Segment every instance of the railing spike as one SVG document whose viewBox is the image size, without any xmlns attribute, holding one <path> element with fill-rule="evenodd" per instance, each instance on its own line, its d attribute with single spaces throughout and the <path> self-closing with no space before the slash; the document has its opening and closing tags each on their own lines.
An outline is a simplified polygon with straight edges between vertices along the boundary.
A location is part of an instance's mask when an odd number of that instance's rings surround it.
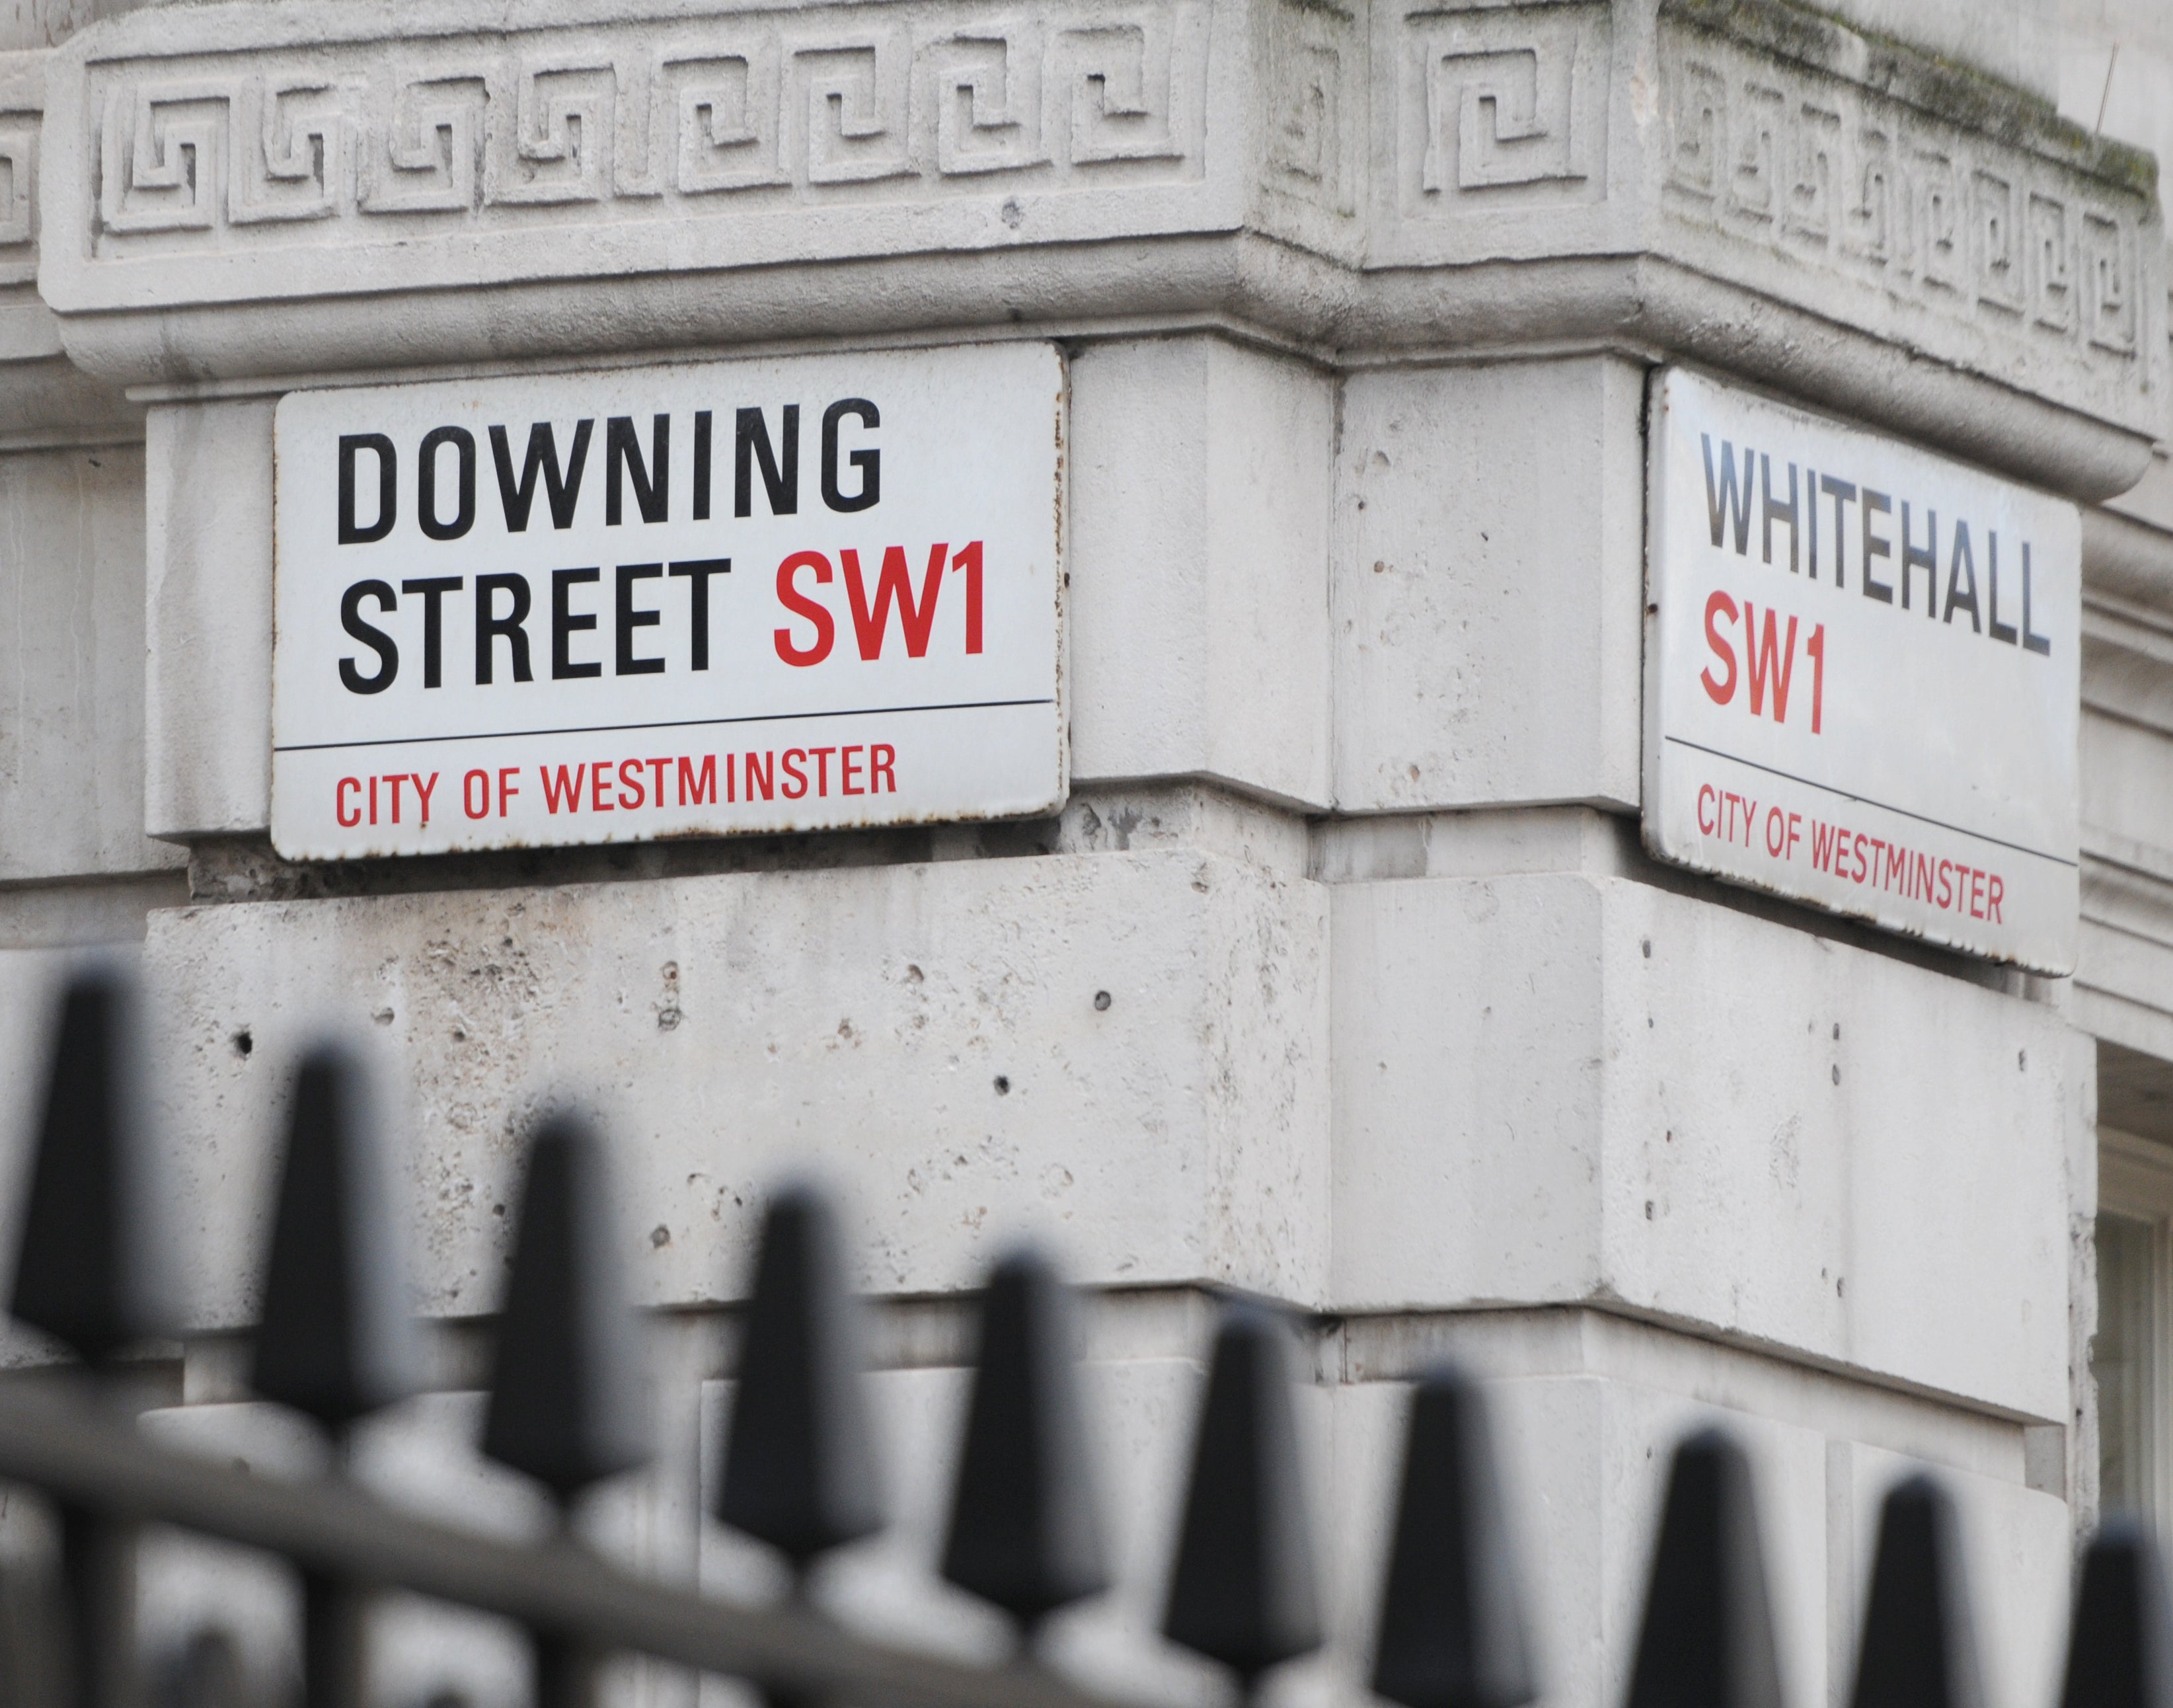
<svg viewBox="0 0 2173 1708">
<path fill-rule="evenodd" d="M 44 1708 L 63 1701 L 67 1678 L 65 1652 L 62 1640 L 69 1619 L 54 1578 L 41 1559 L 11 1550 L 0 1556 L 0 1701 L 14 1708 Z"/>
<path fill-rule="evenodd" d="M 225 1629 L 215 1627 L 197 1631 L 178 1651 L 168 1657 L 154 1698 L 159 1708 L 252 1708 L 255 1696 L 240 1651 L 233 1636 Z"/>
<path fill-rule="evenodd" d="M 485 1454 L 545 1484 L 563 1502 L 590 1484 L 646 1462 L 649 1433 L 637 1323 L 628 1308 L 614 1243 L 616 1233 L 606 1159 L 596 1133 L 585 1123 L 563 1114 L 545 1122 L 530 1147 L 483 1443 Z"/>
<path fill-rule="evenodd" d="M 1169 1640 L 1233 1668 L 1248 1686 L 1265 1669 L 1318 1648 L 1323 1631 L 1293 1397 L 1289 1332 L 1280 1320 L 1256 1306 L 1228 1307 L 1218 1328 L 1205 1400 L 1200 1414 L 1178 1548 L 1162 1628 Z"/>
<path fill-rule="evenodd" d="M 1982 1692 L 1956 1518 L 1951 1498 L 1941 1484 L 1921 1473 L 1906 1478 L 1888 1492 L 1884 1505 L 1852 1701 L 1852 1708 L 1982 1708 Z"/>
<path fill-rule="evenodd" d="M 369 1413 L 420 1390 L 419 1342 L 408 1305 L 380 1115 L 364 1067 L 344 1048 L 325 1044 L 308 1054 L 298 1070 L 251 1378 L 256 1392 L 309 1413 L 337 1433 Z"/>
<path fill-rule="evenodd" d="M 105 1365 L 126 1346 L 170 1327 L 172 1289 L 163 1227 L 152 1182 L 134 989 L 121 969 L 109 963 L 86 966 L 71 977 L 62 996 L 9 1308 L 15 1318 L 57 1337 L 93 1366 Z M 58 1512 L 70 1698 L 75 1708 L 132 1708 L 142 1684 L 136 1635 L 136 1527 L 127 1519 L 64 1500 Z"/>
<path fill-rule="evenodd" d="M 1446 1366 L 1423 1375 L 1412 1393 L 1394 1537 L 1383 1601 L 1373 1682 L 1375 1692 L 1408 1708 L 1518 1708 L 1538 1694 L 1518 1566 L 1507 1522 L 1484 1393 L 1477 1383 L 1459 1369 Z"/>
<path fill-rule="evenodd" d="M 347 1050 L 327 1042 L 306 1054 L 296 1073 L 251 1379 L 256 1392 L 316 1418 L 341 1441 L 359 1419 L 420 1389 L 419 1342 L 408 1306 L 380 1116 L 364 1066 Z M 303 1708 L 356 1708 L 369 1698 L 369 1587 L 307 1570 L 303 1577 Z"/>
<path fill-rule="evenodd" d="M 863 1391 L 865 1356 L 859 1304 L 848 1289 L 842 1237 L 829 1201 L 812 1186 L 799 1182 L 779 1192 L 769 1205 L 747 1306 L 716 1516 L 724 1522 L 774 1545 L 801 1568 L 822 1552 L 877 1532 L 887 1522 Z"/>
<path fill-rule="evenodd" d="M 2085 1552 L 2078 1586 L 2060 1708 L 2173 1708 L 2173 1606 L 2170 1606 L 2162 1557 L 2146 1525 L 2131 1517 L 2116 1517 L 2103 1526 Z"/>
<path fill-rule="evenodd" d="M 1675 1450 L 1653 1565 L 1629 1695 L 1629 1708 L 1781 1708 L 1777 1657 L 1750 1467 L 1740 1446 L 1719 1430 L 1705 1430 L 1689 1436 Z"/>
<path fill-rule="evenodd" d="M 164 1237 L 148 1176 L 149 1144 L 141 1083 L 136 998 L 130 980 L 111 965 L 86 968 L 70 980 L 62 996 L 9 1308 L 15 1318 L 57 1337 L 91 1364 L 104 1363 L 127 1345 L 170 1327 L 170 1289 Z"/>
<path fill-rule="evenodd" d="M 1070 1294 L 1045 1257 L 1023 1247 L 1000 1259 L 989 1277 L 982 1308 L 980 1346 L 941 1570 L 946 1578 L 1008 1612 L 1029 1626 L 1057 1608 L 1105 1590 L 1109 1581 L 1076 1362 L 1076 1345 Z"/>
</svg>

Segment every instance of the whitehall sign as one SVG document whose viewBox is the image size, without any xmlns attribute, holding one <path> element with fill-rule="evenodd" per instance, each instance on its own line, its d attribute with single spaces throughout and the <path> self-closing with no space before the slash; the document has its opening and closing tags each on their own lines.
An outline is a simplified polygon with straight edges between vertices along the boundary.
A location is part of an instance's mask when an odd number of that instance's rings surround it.
<svg viewBox="0 0 2173 1708">
<path fill-rule="evenodd" d="M 2052 974 L 2073 970 L 2077 925 L 2079 522 L 2073 506 L 1875 435 L 1847 429 L 1676 369 L 1663 375 L 1652 427 L 1644 840 L 1657 857 L 1935 942 Z"/>
<path fill-rule="evenodd" d="M 272 841 L 288 858 L 319 859 L 997 817 L 1054 811 L 1067 790 L 1061 673 L 1063 361 L 1052 345 L 1019 343 L 292 393 L 278 406 Z"/>
</svg>

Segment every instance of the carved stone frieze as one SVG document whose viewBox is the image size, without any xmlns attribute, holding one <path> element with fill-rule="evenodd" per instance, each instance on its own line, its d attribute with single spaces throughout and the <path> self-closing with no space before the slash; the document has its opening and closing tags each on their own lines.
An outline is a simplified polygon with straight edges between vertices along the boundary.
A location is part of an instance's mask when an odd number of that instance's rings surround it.
<svg viewBox="0 0 2173 1708">
<path fill-rule="evenodd" d="M 1331 244 L 1348 237 L 1340 227 L 1356 214 L 1363 165 L 1359 145 L 1366 95 L 1363 26 L 1356 13 L 1324 0 L 1277 0 L 1264 12 L 1268 41 L 1265 116 L 1261 183 L 1270 202 L 1292 214 L 1331 215 Z M 1303 241 L 1309 228 L 1302 226 L 1291 234 Z"/>
<path fill-rule="evenodd" d="M 935 6 L 835 6 L 594 27 L 344 41 L 302 57 L 277 51 L 92 59 L 82 89 L 97 195 L 86 214 L 85 275 L 208 254 L 279 266 L 288 256 L 457 246 L 472 255 L 494 238 L 607 227 L 621 242 L 639 227 L 671 234 L 782 215 L 824 248 L 810 220 L 962 200 L 1184 183 L 1201 177 L 1205 137 L 1206 0 L 1142 0 L 1084 12 Z"/>
<path fill-rule="evenodd" d="M 41 299 L 37 287 L 44 197 L 40 176 L 40 157 L 45 153 L 44 106 L 46 50 L 0 51 L 0 445 L 67 443 L 71 434 L 85 431 L 102 440 L 140 431 L 141 413 L 116 389 L 90 380 L 65 358 L 60 321 Z"/>
<path fill-rule="evenodd" d="M 17 284 L 33 278 L 35 272 L 35 229 L 34 209 L 37 132 L 35 115 L 0 114 L 0 284 Z"/>
<path fill-rule="evenodd" d="M 0 55 L 0 288 L 25 284 L 35 278 L 37 255 L 36 187 L 38 147 L 41 114 L 35 79 L 26 69 L 10 76 L 9 61 L 28 60 L 27 55 Z"/>
<path fill-rule="evenodd" d="M 1456 219 L 1475 211 L 1598 201 L 1607 194 L 1607 105 L 1611 14 L 1604 3 L 1506 8 L 1421 9 L 1405 14 L 1399 55 L 1399 100 L 1404 112 L 1398 208 L 1407 219 Z"/>
<path fill-rule="evenodd" d="M 1376 267 L 1435 266 L 1628 247 L 1636 198 L 1621 193 L 1635 167 L 1638 138 L 1617 123 L 1618 60 L 1637 35 L 1636 7 L 1604 0 L 1388 0 L 1374 12 L 1370 59 L 1374 85 L 1366 262 Z"/>
<path fill-rule="evenodd" d="M 1965 89 L 1941 110 L 1926 100 L 1927 72 L 1912 89 L 1868 65 L 1853 79 L 1699 24 L 1695 8 L 1683 22 L 1663 17 L 1659 59 L 1665 158 L 1661 203 L 1670 223 L 1743 253 L 1755 272 L 1814 270 L 1839 287 L 1831 301 L 1844 312 L 1863 297 L 1965 326 L 2025 375 L 2048 360 L 2078 364 L 2116 388 L 2153 389 L 2159 383 L 2145 338 L 2164 344 L 2163 286 L 2146 284 L 2145 271 L 2165 247 L 2153 203 L 2132 176 L 2103 171 L 2085 149 L 2046 125 L 2037 138 L 1992 135 L 1956 121 Z"/>
<path fill-rule="evenodd" d="M 1802 392 L 1830 403 L 1885 361 L 1922 362 L 2039 400 L 2076 432 L 2114 434 L 2127 460 L 2165 425 L 2165 246 L 2147 159 L 2066 126 L 2027 97 L 1780 0 L 238 0 L 129 12 L 84 33 L 56 55 L 42 132 L 0 108 L 0 269 L 22 265 L 31 147 L 43 155 L 41 294 L 62 316 L 77 358 L 121 378 L 250 371 L 266 346 L 240 313 L 258 304 L 293 359 L 353 367 L 671 343 L 1068 318 L 1234 315 L 1322 349 L 1606 334 L 1723 362 L 1792 362 L 1815 345 L 1834 373 Z M 589 305 L 506 326 L 460 304 L 492 289 Z M 854 297 L 848 322 L 823 268 L 871 262 L 911 283 Z M 396 331 L 360 325 L 336 305 L 358 295 L 400 295 L 415 306 Z M 1841 346 L 1780 327 L 1781 316 L 1836 329 Z M 1948 408 L 1927 397 L 1905 419 L 1923 435 Z M 1487 269 L 1553 268 L 1543 291 Z"/>
</svg>

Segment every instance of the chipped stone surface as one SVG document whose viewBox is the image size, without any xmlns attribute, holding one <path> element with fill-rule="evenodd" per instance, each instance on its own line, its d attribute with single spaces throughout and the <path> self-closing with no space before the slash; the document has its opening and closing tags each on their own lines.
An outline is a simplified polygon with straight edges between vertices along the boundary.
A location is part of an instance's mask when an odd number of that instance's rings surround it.
<svg viewBox="0 0 2173 1708">
<path fill-rule="evenodd" d="M 823 874 L 784 873 L 524 890 L 200 907 L 154 915 L 145 958 L 156 1007 L 171 1023 L 165 1127 L 182 1172 L 199 1324 L 245 1322 L 283 1071 L 315 1024 L 372 1033 L 412 1102 L 412 1180 L 426 1308 L 458 1315 L 495 1308 L 517 1146 L 537 1112 L 560 1094 L 590 1103 L 616 1145 L 640 1297 L 663 1305 L 735 1297 L 759 1194 L 786 1169 L 806 1165 L 835 1177 L 849 1194 L 865 1285 L 904 1294 L 968 1285 L 1001 1242 L 1040 1227 L 1096 1282 L 1227 1281 L 1308 1302 L 1320 1298 L 1326 1270 L 1325 897 L 1317 885 L 1275 880 L 1220 856 L 1175 852 L 947 862 Z"/>
</svg>

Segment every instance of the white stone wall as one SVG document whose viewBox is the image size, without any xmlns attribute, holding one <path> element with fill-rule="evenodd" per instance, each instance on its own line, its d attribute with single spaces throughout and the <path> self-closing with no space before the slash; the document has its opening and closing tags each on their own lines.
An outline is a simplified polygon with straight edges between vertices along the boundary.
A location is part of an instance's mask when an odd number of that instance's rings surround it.
<svg viewBox="0 0 2173 1708">
<path fill-rule="evenodd" d="M 906 1640 L 987 1644 L 986 1621 L 926 1584 L 968 1341 L 960 1299 L 1005 1240 L 1038 1233 L 1092 1290 L 1092 1388 L 1124 1581 L 1060 1633 L 1060 1652 L 1099 1677 L 1216 1685 L 1151 1636 L 1214 1289 L 1270 1295 L 1308 1324 L 1310 1439 L 1335 1640 L 1275 1687 L 1291 1703 L 1359 1699 L 1402 1383 L 1445 1354 L 1496 1377 L 1554 1705 L 1599 1708 L 1622 1695 L 1666 1449 L 1693 1419 L 1722 1417 L 1753 1450 L 1795 1704 L 1845 1700 L 1876 1499 L 1905 1463 L 1940 1467 L 1963 1502 L 1994 1708 L 2041 1701 L 2057 1658 L 2071 1543 L 2096 1515 L 2090 1335 L 2097 1044 L 2173 1064 L 2173 527 L 2165 220 L 2135 146 L 2161 149 L 2170 45 L 2156 7 L 1852 0 L 1861 35 L 1775 4 L 1318 8 L 1285 0 L 1077 0 L 732 12 L 694 4 L 235 0 L 218 6 L 0 5 L 0 1252 L 10 1245 L 49 989 L 73 948 L 134 942 L 154 998 L 191 1330 L 149 1429 L 273 1466 L 296 1445 L 240 1385 L 285 1067 L 319 1027 L 365 1038 L 405 1099 L 414 1253 L 446 1392 L 386 1428 L 364 1469 L 444 1515 L 532 1522 L 467 1452 L 521 1134 L 552 1099 L 592 1107 L 615 1140 L 628 1259 L 650 1316 L 666 1452 L 651 1481 L 605 1501 L 598 1535 L 648 1568 L 746 1591 L 763 1565 L 694 1520 L 762 1191 L 789 1167 L 818 1166 L 846 1192 L 864 1284 L 883 1300 L 881 1384 L 902 1524 L 835 1574 L 842 1608 Z M 1070 805 L 1043 822 L 294 868 L 269 849 L 272 410 L 299 386 L 996 337 L 1055 338 L 1069 358 Z M 1685 360 L 2045 488 L 2084 507 L 2084 961 L 2073 981 L 2033 981 L 1655 866 L 1638 847 L 1647 384 L 1663 360 Z M 830 135 L 815 97 L 700 139 L 663 97 L 735 53 L 874 115 Z M 157 1630 L 215 1608 L 276 1649 L 279 1588 L 175 1550 L 149 1574 Z M 412 1607 L 391 1702 L 458 1676 L 479 1705 L 518 1700 L 518 1658 L 499 1634 L 441 1643 Z"/>
</svg>

